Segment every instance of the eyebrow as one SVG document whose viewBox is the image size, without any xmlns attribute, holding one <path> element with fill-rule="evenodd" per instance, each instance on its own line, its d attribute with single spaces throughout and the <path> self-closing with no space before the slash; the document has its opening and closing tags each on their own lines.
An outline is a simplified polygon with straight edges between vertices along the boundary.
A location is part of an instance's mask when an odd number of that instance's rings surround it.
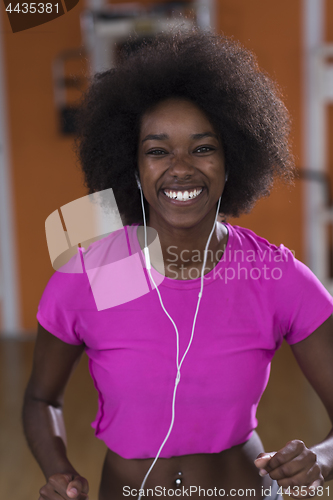
<svg viewBox="0 0 333 500">
<path fill-rule="evenodd" d="M 141 141 L 142 145 L 145 141 L 152 140 L 165 140 L 170 138 L 167 134 L 149 134 Z M 217 139 L 218 141 L 218 136 L 215 134 L 210 132 L 207 132 L 203 133 L 194 134 L 190 135 L 191 139 L 196 140 L 201 139 L 207 137 L 213 137 Z"/>
</svg>

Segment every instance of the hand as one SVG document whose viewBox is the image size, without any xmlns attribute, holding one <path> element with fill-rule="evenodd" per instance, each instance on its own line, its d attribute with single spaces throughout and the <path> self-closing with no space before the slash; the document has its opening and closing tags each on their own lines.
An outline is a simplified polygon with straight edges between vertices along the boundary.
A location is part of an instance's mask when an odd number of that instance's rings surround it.
<svg viewBox="0 0 333 500">
<path fill-rule="evenodd" d="M 271 478 L 277 480 L 279 486 L 286 490 L 289 486 L 290 490 L 290 496 L 294 498 L 309 498 L 314 496 L 313 489 L 323 485 L 324 479 L 319 465 L 317 462 L 316 454 L 305 446 L 303 442 L 299 440 L 293 440 L 284 445 L 286 446 L 277 452 L 265 453 L 260 453 L 254 463 L 260 469 L 259 474 L 263 476 L 269 474 Z"/>
<path fill-rule="evenodd" d="M 86 479 L 78 475 L 68 474 L 54 474 L 48 478 L 47 484 L 40 489 L 39 493 L 40 495 L 39 500 L 58 500 L 62 499 L 69 500 L 73 499 L 76 500 L 88 500 L 89 485 Z"/>
</svg>

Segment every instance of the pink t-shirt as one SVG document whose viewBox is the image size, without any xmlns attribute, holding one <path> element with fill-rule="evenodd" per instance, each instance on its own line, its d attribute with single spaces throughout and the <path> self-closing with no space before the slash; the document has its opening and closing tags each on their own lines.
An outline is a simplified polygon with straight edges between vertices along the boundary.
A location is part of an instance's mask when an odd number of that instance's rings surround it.
<svg viewBox="0 0 333 500">
<path fill-rule="evenodd" d="M 230 235 L 224 254 L 214 269 L 205 275 L 203 294 L 196 323 L 193 342 L 182 366 L 181 377 L 177 392 L 174 428 L 160 456 L 166 458 L 188 454 L 216 453 L 248 440 L 257 425 L 256 410 L 269 377 L 271 359 L 285 338 L 290 345 L 305 339 L 333 313 L 333 301 L 331 296 L 307 267 L 293 257 L 292 253 L 282 245 L 277 247 L 247 229 L 225 223 Z M 149 286 L 149 292 L 131 301 L 101 310 L 97 309 L 87 274 L 55 272 L 46 287 L 39 305 L 37 319 L 43 327 L 63 341 L 70 344 L 85 344 L 88 357 L 90 372 L 99 395 L 99 409 L 93 425 L 97 437 L 103 440 L 110 449 L 127 459 L 155 457 L 169 427 L 171 416 L 171 406 L 176 370 L 176 336 L 174 328 L 162 309 L 156 291 Z M 189 342 L 200 286 L 200 277 L 192 280 L 176 280 L 166 277 L 158 287 L 165 307 L 177 325 L 180 339 L 180 360 Z M 112 252 L 117 239 L 114 233 L 92 245 L 104 252 Z M 137 252 L 142 256 L 135 231 L 129 232 L 125 229 L 130 254 Z"/>
</svg>

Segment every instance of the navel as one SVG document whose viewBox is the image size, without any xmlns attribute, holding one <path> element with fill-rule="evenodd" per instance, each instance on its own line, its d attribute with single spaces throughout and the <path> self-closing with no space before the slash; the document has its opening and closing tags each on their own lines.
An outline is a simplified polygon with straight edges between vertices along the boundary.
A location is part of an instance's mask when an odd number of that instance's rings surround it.
<svg viewBox="0 0 333 500">
<path fill-rule="evenodd" d="M 180 470 L 177 474 L 177 476 L 175 480 L 176 487 L 177 487 L 181 486 L 182 482 L 182 478 L 183 474 Z"/>
</svg>

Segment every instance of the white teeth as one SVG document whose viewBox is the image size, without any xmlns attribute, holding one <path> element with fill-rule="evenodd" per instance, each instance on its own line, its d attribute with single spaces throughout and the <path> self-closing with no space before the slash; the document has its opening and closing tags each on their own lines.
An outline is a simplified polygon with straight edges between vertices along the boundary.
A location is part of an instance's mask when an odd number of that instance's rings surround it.
<svg viewBox="0 0 333 500">
<path fill-rule="evenodd" d="M 202 188 L 197 190 L 196 189 L 190 192 L 186 191 L 185 192 L 179 191 L 178 192 L 172 191 L 169 192 L 165 191 L 164 192 L 168 197 L 172 199 L 176 199 L 179 201 L 187 201 L 188 199 L 192 199 L 199 195 L 202 191 Z"/>
</svg>

